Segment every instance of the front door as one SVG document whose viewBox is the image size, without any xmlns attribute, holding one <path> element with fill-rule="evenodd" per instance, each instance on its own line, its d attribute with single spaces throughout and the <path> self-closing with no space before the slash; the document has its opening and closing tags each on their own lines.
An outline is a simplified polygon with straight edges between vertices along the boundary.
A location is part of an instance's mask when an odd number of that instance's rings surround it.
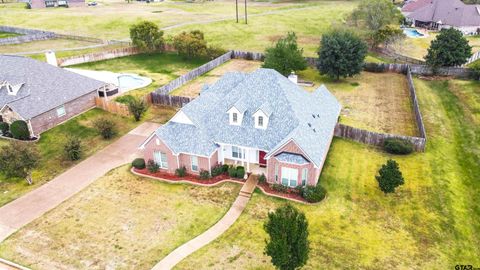
<svg viewBox="0 0 480 270">
<path fill-rule="evenodd" d="M 262 151 L 259 151 L 259 163 L 260 167 L 266 167 L 266 163 L 267 165 L 265 158 L 266 152 Z"/>
</svg>

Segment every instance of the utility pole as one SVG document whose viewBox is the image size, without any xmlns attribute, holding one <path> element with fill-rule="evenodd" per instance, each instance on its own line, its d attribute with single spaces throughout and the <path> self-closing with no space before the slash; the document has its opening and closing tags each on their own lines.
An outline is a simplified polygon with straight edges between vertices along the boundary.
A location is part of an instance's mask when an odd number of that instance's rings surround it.
<svg viewBox="0 0 480 270">
<path fill-rule="evenodd" d="M 236 22 L 238 23 L 239 22 L 238 7 L 238 0 L 236 0 Z"/>
<path fill-rule="evenodd" d="M 245 24 L 248 24 L 247 15 L 247 0 L 245 0 Z"/>
</svg>

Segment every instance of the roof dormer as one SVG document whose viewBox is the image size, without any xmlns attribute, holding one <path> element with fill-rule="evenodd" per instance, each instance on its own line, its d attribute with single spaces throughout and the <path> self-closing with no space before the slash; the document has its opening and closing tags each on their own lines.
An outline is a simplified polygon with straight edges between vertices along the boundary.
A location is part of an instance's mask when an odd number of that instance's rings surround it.
<svg viewBox="0 0 480 270">
<path fill-rule="evenodd" d="M 244 98 L 243 98 L 239 100 L 233 105 L 230 108 L 227 112 L 229 115 L 229 121 L 230 125 L 241 125 L 245 111 L 246 111 L 247 107 L 246 99 Z"/>
<path fill-rule="evenodd" d="M 13 84 L 7 81 L 2 81 L 4 82 L 0 83 L 0 90 L 2 89 L 6 89 L 8 95 L 12 95 L 13 96 L 17 95 L 18 91 L 19 91 L 23 84 L 24 83 L 17 83 Z"/>
<path fill-rule="evenodd" d="M 272 113 L 271 106 L 267 103 L 263 103 L 260 107 L 253 115 L 254 118 L 255 128 L 262 129 L 267 129 L 269 120 Z"/>
</svg>

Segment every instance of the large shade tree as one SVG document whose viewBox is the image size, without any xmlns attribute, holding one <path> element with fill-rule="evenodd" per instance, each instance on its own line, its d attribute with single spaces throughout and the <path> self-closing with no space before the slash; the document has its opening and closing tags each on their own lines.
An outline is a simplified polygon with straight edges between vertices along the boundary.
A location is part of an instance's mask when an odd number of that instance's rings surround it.
<svg viewBox="0 0 480 270">
<path fill-rule="evenodd" d="M 303 49 L 298 48 L 297 39 L 295 33 L 291 32 L 287 34 L 287 36 L 282 38 L 278 40 L 274 47 L 267 48 L 265 52 L 265 56 L 264 63 L 262 67 L 274 69 L 280 73 L 285 76 L 289 75 L 293 71 L 303 70 L 307 68 L 307 63 L 303 55 Z"/>
<path fill-rule="evenodd" d="M 370 30 L 375 32 L 385 27 L 390 24 L 397 24 L 403 17 L 401 13 L 398 8 L 394 5 L 392 1 L 388 0 L 362 0 L 358 6 L 353 12 L 351 17 L 354 22 L 357 26 L 365 26 Z"/>
<path fill-rule="evenodd" d="M 304 214 L 289 204 L 283 206 L 268 214 L 268 219 L 264 225 L 265 231 L 269 234 L 270 238 L 267 242 L 265 249 L 265 253 L 271 257 L 271 262 L 277 269 L 286 270 L 294 270 L 305 265 L 308 259 L 309 250 L 308 231 L 308 222 Z"/>
<path fill-rule="evenodd" d="M 147 51 L 162 51 L 164 48 L 165 42 L 163 37 L 163 33 L 155 23 L 148 21 L 142 21 L 136 24 L 135 24 L 130 27 L 130 37 L 134 45 L 142 50 Z"/>
<path fill-rule="evenodd" d="M 350 77 L 360 73 L 363 68 L 363 63 L 367 53 L 367 44 L 350 31 L 340 30 L 324 34 L 321 40 L 320 48 L 318 52 L 319 58 L 317 63 L 317 67 L 321 74 L 325 74 L 338 80 L 342 77 Z"/>
<path fill-rule="evenodd" d="M 472 49 L 467 40 L 460 31 L 452 28 L 447 29 L 442 29 L 437 37 L 432 41 L 427 54 L 425 58 L 427 64 L 433 68 L 442 67 L 458 66 L 466 63 L 469 58 L 472 54 Z"/>
</svg>

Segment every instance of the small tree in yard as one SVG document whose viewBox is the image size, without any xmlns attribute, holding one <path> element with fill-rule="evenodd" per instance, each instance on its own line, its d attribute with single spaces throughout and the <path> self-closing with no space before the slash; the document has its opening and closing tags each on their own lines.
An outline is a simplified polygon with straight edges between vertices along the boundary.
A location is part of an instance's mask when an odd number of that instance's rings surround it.
<svg viewBox="0 0 480 270">
<path fill-rule="evenodd" d="M 198 30 L 194 30 L 189 32 L 183 32 L 175 36 L 173 39 L 174 48 L 176 49 L 179 54 L 188 59 L 192 59 L 196 57 L 201 57 L 207 55 L 207 43 L 202 32 Z"/>
<path fill-rule="evenodd" d="M 384 45 L 382 46 L 387 47 L 391 44 L 399 41 L 404 38 L 405 38 L 405 35 L 401 29 L 397 27 L 387 25 L 389 26 L 387 26 L 376 31 L 372 34 L 372 42 L 371 42 L 373 47 L 377 47 L 380 45 Z"/>
<path fill-rule="evenodd" d="M 393 193 L 396 187 L 404 184 L 404 179 L 400 170 L 398 164 L 395 160 L 389 159 L 387 163 L 383 165 L 379 171 L 379 175 L 375 176 L 379 184 L 380 189 L 385 193 Z"/>
<path fill-rule="evenodd" d="M 277 269 L 286 270 L 292 270 L 297 269 L 305 265 L 308 259 L 309 250 L 308 231 L 308 222 L 304 214 L 289 204 L 283 206 L 268 214 L 268 219 L 264 226 L 265 231 L 269 234 L 270 238 L 269 241 L 266 241 L 265 254 L 271 257 L 271 262 Z"/>
<path fill-rule="evenodd" d="M 282 38 L 278 40 L 275 46 L 270 48 L 266 48 L 264 63 L 262 67 L 274 69 L 283 75 L 287 76 L 293 71 L 303 70 L 307 68 L 307 63 L 303 55 L 303 49 L 298 48 L 296 34 L 292 32 L 287 34 L 287 36 Z"/>
<path fill-rule="evenodd" d="M 109 139 L 113 137 L 116 133 L 115 126 L 115 122 L 107 118 L 99 118 L 94 121 L 94 126 L 98 131 L 104 139 Z"/>
<path fill-rule="evenodd" d="M 147 111 L 147 106 L 143 99 L 135 98 L 128 102 L 128 107 L 129 111 L 134 117 L 135 121 L 139 121 L 144 113 Z"/>
<path fill-rule="evenodd" d="M 81 140 L 77 137 L 71 137 L 67 138 L 67 141 L 64 146 L 64 151 L 66 155 L 67 158 L 72 161 L 79 160 L 81 157 L 82 149 L 81 144 Z"/>
<path fill-rule="evenodd" d="M 367 53 L 367 45 L 359 37 L 348 31 L 341 30 L 325 34 L 322 38 L 320 48 L 318 53 L 319 57 L 317 67 L 321 74 L 325 74 L 337 80 L 341 77 L 351 77 L 361 72 L 363 68 L 363 63 Z"/>
<path fill-rule="evenodd" d="M 13 142 L 9 144 L 2 147 L 0 151 L 0 167 L 2 172 L 8 177 L 16 177 L 25 178 L 28 184 L 31 185 L 33 182 L 31 175 L 32 170 L 37 167 L 40 156 L 34 144 L 17 142 Z"/>
<path fill-rule="evenodd" d="M 466 63 L 468 59 L 472 54 L 472 49 L 467 40 L 460 31 L 453 28 L 448 29 L 442 29 L 436 39 L 432 41 L 426 57 L 425 58 L 427 65 L 428 65 L 435 69 L 439 67 L 444 67 L 459 66 Z"/>
<path fill-rule="evenodd" d="M 163 31 L 161 31 L 157 25 L 152 22 L 148 21 L 143 21 L 138 23 L 131 26 L 130 29 L 130 37 L 134 45 L 142 50 L 147 51 L 163 51 L 165 43 L 163 36 Z"/>
</svg>

